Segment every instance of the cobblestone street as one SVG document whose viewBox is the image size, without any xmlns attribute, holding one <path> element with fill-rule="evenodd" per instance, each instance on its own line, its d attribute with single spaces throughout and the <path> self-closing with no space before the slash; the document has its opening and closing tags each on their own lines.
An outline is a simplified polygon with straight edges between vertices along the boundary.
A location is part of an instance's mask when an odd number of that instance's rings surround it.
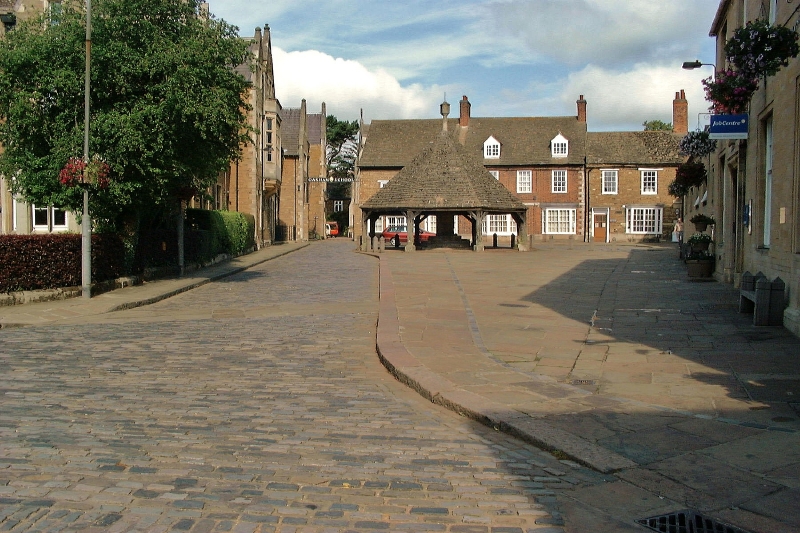
<svg viewBox="0 0 800 533">
<path fill-rule="evenodd" d="M 353 252 L 351 241 L 332 241 L 316 244 L 233 276 L 150 306 L 78 322 L 0 330 L 0 531 L 222 531 L 249 532 L 446 531 L 469 533 L 562 532 L 556 501 L 557 492 L 594 478 L 592 472 L 433 405 L 391 378 L 375 355 L 378 260 Z"/>
</svg>

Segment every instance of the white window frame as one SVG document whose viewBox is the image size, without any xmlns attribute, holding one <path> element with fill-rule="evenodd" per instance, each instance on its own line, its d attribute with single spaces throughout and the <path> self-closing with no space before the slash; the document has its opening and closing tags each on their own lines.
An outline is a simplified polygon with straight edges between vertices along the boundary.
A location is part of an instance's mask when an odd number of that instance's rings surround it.
<svg viewBox="0 0 800 533">
<path fill-rule="evenodd" d="M 500 143 L 492 135 L 483 143 L 484 159 L 500 159 L 501 148 Z"/>
<path fill-rule="evenodd" d="M 517 234 L 517 228 L 516 223 L 510 214 L 502 214 L 498 215 L 490 214 L 485 217 L 483 224 L 482 231 L 484 235 L 490 236 L 496 233 L 499 236 L 508 236 L 513 234 Z"/>
<path fill-rule="evenodd" d="M 626 233 L 641 235 L 661 234 L 663 229 L 663 208 L 655 206 L 642 206 L 640 207 L 628 207 L 626 210 Z"/>
<path fill-rule="evenodd" d="M 336 212 L 340 212 L 344 211 L 344 201 L 342 200 L 333 200 L 333 211 Z"/>
<path fill-rule="evenodd" d="M 640 169 L 641 195 L 658 195 L 658 173 L 660 169 Z M 650 183 L 650 178 L 652 178 L 652 186 Z"/>
<path fill-rule="evenodd" d="M 559 235 L 572 235 L 576 234 L 577 228 L 577 208 L 572 208 L 549 207 L 543 208 L 542 225 L 542 234 Z"/>
<path fill-rule="evenodd" d="M 495 170 L 489 170 L 490 174 L 497 180 L 499 180 L 500 175 L 499 171 Z"/>
<path fill-rule="evenodd" d="M 518 170 L 516 180 L 516 192 L 521 194 L 532 193 L 532 170 Z"/>
<path fill-rule="evenodd" d="M 568 174 L 567 170 L 553 170 L 551 173 L 551 192 L 557 194 L 567 193 L 568 189 Z"/>
<path fill-rule="evenodd" d="M 69 223 L 68 218 L 68 212 L 52 206 L 42 207 L 37 208 L 35 204 L 31 204 L 31 221 L 33 230 L 41 232 L 66 231 L 68 228 Z M 44 213 L 45 219 L 45 224 L 36 224 L 37 212 Z M 64 224 L 55 224 L 56 216 L 56 212 L 63 213 Z"/>
<path fill-rule="evenodd" d="M 437 233 L 437 220 L 435 215 L 430 215 L 425 219 L 421 225 L 421 228 L 432 233 Z"/>
<path fill-rule="evenodd" d="M 387 228 L 391 226 L 403 226 L 407 227 L 406 220 L 407 222 L 406 216 L 386 216 L 386 222 L 385 227 Z"/>
<path fill-rule="evenodd" d="M 378 180 L 379 188 L 384 188 L 388 182 L 391 180 Z"/>
<path fill-rule="evenodd" d="M 619 190 L 619 172 L 615 169 L 603 169 L 601 172 L 601 192 L 605 195 L 617 195 Z"/>
<path fill-rule="evenodd" d="M 560 133 L 551 140 L 551 156 L 554 158 L 564 158 L 568 157 L 569 151 L 569 141 Z"/>
</svg>

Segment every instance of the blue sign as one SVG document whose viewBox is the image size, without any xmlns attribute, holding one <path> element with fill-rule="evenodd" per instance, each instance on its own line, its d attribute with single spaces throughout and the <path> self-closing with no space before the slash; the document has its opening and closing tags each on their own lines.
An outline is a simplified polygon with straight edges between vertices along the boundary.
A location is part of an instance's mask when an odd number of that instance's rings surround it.
<svg viewBox="0 0 800 533">
<path fill-rule="evenodd" d="M 710 119 L 709 136 L 712 139 L 748 139 L 748 130 L 749 118 L 747 114 L 740 114 L 738 115 L 711 115 Z"/>
</svg>

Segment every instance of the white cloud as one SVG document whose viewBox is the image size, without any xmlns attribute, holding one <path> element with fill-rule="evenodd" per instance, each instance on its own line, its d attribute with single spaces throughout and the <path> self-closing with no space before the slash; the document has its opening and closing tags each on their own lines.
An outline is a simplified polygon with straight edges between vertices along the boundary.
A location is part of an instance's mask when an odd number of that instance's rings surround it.
<svg viewBox="0 0 800 533">
<path fill-rule="evenodd" d="M 279 48 L 273 48 L 274 68 L 277 96 L 284 107 L 299 107 L 301 99 L 306 99 L 310 113 L 320 108 L 322 102 L 326 102 L 327 112 L 345 120 L 359 119 L 360 109 L 364 110 L 366 120 L 385 118 L 414 118 L 427 117 L 438 108 L 444 89 L 437 86 L 427 88 L 417 84 L 402 86 L 396 78 L 382 69 L 370 70 L 359 62 L 333 57 L 318 51 L 286 52 Z"/>
<path fill-rule="evenodd" d="M 696 72 L 667 67 L 654 67 L 642 64 L 630 71 L 618 73 L 592 65 L 570 74 L 561 92 L 561 100 L 564 106 L 574 107 L 574 102 L 582 93 L 587 101 L 587 120 L 590 130 L 631 129 L 631 124 L 638 126 L 648 120 L 660 120 L 672 123 L 672 102 L 677 91 L 684 90 L 689 104 L 689 129 L 697 128 L 698 113 L 705 113 L 708 107 L 700 82 L 702 75 Z"/>
</svg>

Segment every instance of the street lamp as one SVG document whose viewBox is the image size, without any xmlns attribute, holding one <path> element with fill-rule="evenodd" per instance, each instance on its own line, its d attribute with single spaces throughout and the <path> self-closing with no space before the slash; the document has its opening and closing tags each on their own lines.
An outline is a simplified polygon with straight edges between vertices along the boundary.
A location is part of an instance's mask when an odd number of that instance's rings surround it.
<svg viewBox="0 0 800 533">
<path fill-rule="evenodd" d="M 712 66 L 714 69 L 714 73 L 716 73 L 716 68 L 715 64 L 711 63 L 702 63 L 699 59 L 694 61 L 687 61 L 682 64 L 682 68 L 686 70 L 693 70 L 701 67 L 702 66 Z"/>
<path fill-rule="evenodd" d="M 84 122 L 84 138 L 83 155 L 86 166 L 84 172 L 82 227 L 82 298 L 91 299 L 91 223 L 89 211 L 88 169 L 89 157 L 89 132 L 90 110 L 90 78 L 91 56 L 91 0 L 86 0 L 86 46 L 85 69 L 85 94 L 84 103 L 85 107 Z"/>
</svg>

